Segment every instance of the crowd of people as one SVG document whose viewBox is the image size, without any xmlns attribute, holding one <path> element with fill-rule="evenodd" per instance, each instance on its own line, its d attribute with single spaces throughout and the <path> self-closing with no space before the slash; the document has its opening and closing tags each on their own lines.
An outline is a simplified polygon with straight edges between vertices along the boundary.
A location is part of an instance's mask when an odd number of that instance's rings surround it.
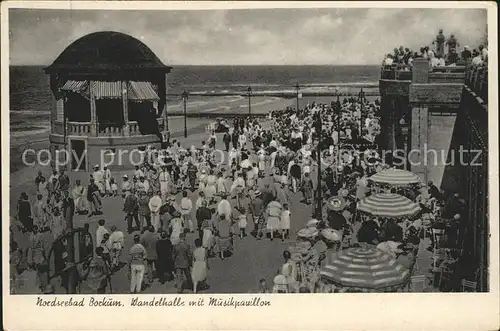
<svg viewBox="0 0 500 331">
<path fill-rule="evenodd" d="M 157 278 L 162 284 L 174 280 L 179 293 L 190 287 L 194 292 L 207 287 L 207 271 L 211 258 L 225 259 L 234 254 L 234 239 L 248 240 L 249 233 L 257 240 L 280 240 L 297 239 L 290 231 L 292 223 L 299 222 L 291 213 L 294 195 L 302 193 L 304 207 L 318 201 L 318 193 L 324 201 L 336 196 L 345 199 L 346 204 L 342 211 L 334 213 L 316 208 L 312 217 L 319 234 L 310 244 L 312 260 L 319 266 L 332 251 L 361 242 L 371 244 L 393 242 L 394 254 L 402 254 L 397 249 L 408 241 L 416 243 L 416 237 L 433 222 L 440 218 L 438 210 L 453 206 L 453 218 L 458 222 L 461 212 L 455 212 L 459 202 L 443 204 L 443 194 L 432 184 L 399 192 L 430 208 L 417 219 L 385 220 L 361 216 L 356 210 L 356 204 L 376 190 L 368 179 L 371 175 L 389 168 L 377 155 L 377 138 L 381 130 L 378 117 L 379 102 L 353 97 L 326 104 L 309 104 L 301 109 L 288 108 L 271 112 L 265 124 L 253 119 L 240 119 L 222 136 L 222 145 L 214 131 L 197 147 L 187 148 L 174 139 L 165 150 L 147 149 L 145 161 L 129 173 L 122 173 L 120 186 L 107 166 L 96 165 L 87 185 L 77 179 L 73 184 L 64 170 L 54 171 L 47 180 L 40 171 L 35 179 L 36 200 L 32 203 L 27 194 L 21 193 L 16 220 L 11 222 L 11 269 L 13 277 L 27 267 L 36 270 L 41 291 L 50 292 L 53 288 L 44 276 L 48 266 L 48 255 L 51 245 L 65 233 L 66 219 L 74 214 L 98 216 L 98 227 L 95 234 L 95 249 L 88 252 L 88 261 L 80 266 L 79 282 L 82 292 L 86 287 L 91 292 L 104 293 L 111 288 L 111 280 L 119 269 L 128 265 L 131 293 L 138 293 Z M 283 292 L 283 283 L 288 291 L 314 291 L 315 287 L 295 286 L 302 279 L 288 249 L 283 254 L 285 261 L 275 280 L 274 292 Z M 128 234 L 124 234 L 113 224 L 108 228 L 108 211 L 103 209 L 103 199 L 110 199 L 122 205 L 123 218 Z M 131 237 L 133 244 L 126 259 L 122 256 L 127 235 Z M 318 158 L 322 164 L 321 182 L 317 183 L 313 174 L 318 168 Z M 259 291 L 267 289 L 267 280 L 261 279 Z M 364 157 L 371 152 L 370 162 Z M 415 258 L 406 264 L 411 267 Z M 194 237 L 194 246 L 188 241 Z M 225 152 L 218 152 L 221 145 Z"/>
<path fill-rule="evenodd" d="M 398 48 L 394 48 L 394 52 L 386 55 L 382 66 L 389 67 L 395 66 L 404 70 L 411 70 L 414 59 L 418 58 L 429 59 L 429 67 L 438 67 L 462 65 L 467 65 L 469 61 L 473 66 L 481 66 L 488 63 L 488 51 L 486 45 L 479 45 L 477 49 L 475 48 L 471 50 L 469 46 L 464 46 L 461 52 L 457 51 L 460 44 L 452 33 L 448 39 L 444 36 L 442 28 L 432 43 L 434 47 L 422 46 L 419 51 L 414 51 L 410 48 L 402 46 Z"/>
</svg>

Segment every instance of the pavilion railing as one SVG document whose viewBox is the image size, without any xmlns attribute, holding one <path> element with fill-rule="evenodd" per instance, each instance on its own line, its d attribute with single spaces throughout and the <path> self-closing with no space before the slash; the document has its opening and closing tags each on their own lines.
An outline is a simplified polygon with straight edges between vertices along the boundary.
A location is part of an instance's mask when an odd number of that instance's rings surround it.
<svg viewBox="0 0 500 331">
<path fill-rule="evenodd" d="M 141 135 L 140 131 L 139 130 L 139 126 L 137 121 L 130 121 L 128 122 L 129 128 L 129 134 L 133 136 L 136 135 Z"/>
<path fill-rule="evenodd" d="M 67 122 L 67 129 L 66 134 L 73 136 L 92 136 L 91 123 L 89 122 Z M 98 132 L 97 136 L 101 137 L 114 136 L 126 136 L 125 131 L 123 126 L 113 123 L 98 123 Z M 137 121 L 128 121 L 128 135 L 133 136 L 142 135 L 139 129 L 139 125 Z M 52 132 L 58 134 L 64 134 L 62 125 L 60 125 L 60 130 L 56 130 L 53 128 Z M 163 118 L 158 118 L 158 124 L 161 130 L 163 124 Z"/>
<path fill-rule="evenodd" d="M 90 134 L 91 129 L 90 128 L 91 123 L 89 122 L 68 122 L 67 131 L 69 136 L 70 135 L 82 135 L 86 136 Z"/>
</svg>

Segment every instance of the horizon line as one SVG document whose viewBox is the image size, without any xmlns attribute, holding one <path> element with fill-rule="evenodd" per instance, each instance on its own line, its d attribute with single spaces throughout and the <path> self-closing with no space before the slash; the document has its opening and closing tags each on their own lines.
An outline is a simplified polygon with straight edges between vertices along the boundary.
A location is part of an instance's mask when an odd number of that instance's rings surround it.
<svg viewBox="0 0 500 331">
<path fill-rule="evenodd" d="M 167 66 L 171 66 L 176 67 L 174 66 L 182 67 L 187 66 L 210 67 L 215 67 L 219 66 L 232 67 L 238 66 L 239 67 L 246 67 L 267 66 L 271 66 L 282 67 L 286 66 L 290 67 L 309 66 L 380 66 L 380 64 L 167 64 Z M 19 66 L 30 67 L 47 67 L 52 64 L 9 64 L 9 67 Z"/>
</svg>

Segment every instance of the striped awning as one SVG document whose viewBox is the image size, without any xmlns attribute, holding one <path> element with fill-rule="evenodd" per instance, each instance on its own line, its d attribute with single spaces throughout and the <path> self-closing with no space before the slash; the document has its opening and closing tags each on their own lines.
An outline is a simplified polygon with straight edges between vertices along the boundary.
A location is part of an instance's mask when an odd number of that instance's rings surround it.
<svg viewBox="0 0 500 331">
<path fill-rule="evenodd" d="M 88 96 L 88 81 L 82 81 L 68 80 L 60 89 L 64 91 L 69 91 L 82 94 Z"/>
<path fill-rule="evenodd" d="M 419 183 L 420 179 L 417 175 L 411 172 L 405 170 L 390 168 L 373 175 L 369 179 L 377 183 L 384 183 L 394 185 L 406 185 L 414 183 Z"/>
<path fill-rule="evenodd" d="M 94 95 L 96 99 L 117 99 L 122 97 L 121 81 L 114 82 L 100 81 L 93 81 L 91 87 L 93 91 Z"/>
<path fill-rule="evenodd" d="M 391 287 L 396 287 L 404 285 L 408 280 L 411 272 L 405 267 L 394 259 L 390 254 L 376 248 L 370 247 L 349 248 L 336 253 L 332 256 L 331 263 L 327 265 L 320 270 L 321 277 L 341 286 L 371 289 L 376 290 Z"/>
<path fill-rule="evenodd" d="M 128 99 L 131 100 L 159 100 L 158 94 L 156 92 L 153 86 L 150 82 L 138 81 L 130 81 L 128 85 L 128 92 L 129 90 Z"/>
<path fill-rule="evenodd" d="M 409 199 L 398 194 L 392 193 L 381 193 L 369 196 L 358 202 L 357 206 L 358 210 L 382 217 L 392 217 L 399 218 L 399 217 L 412 216 L 421 210 L 420 206 Z"/>
</svg>

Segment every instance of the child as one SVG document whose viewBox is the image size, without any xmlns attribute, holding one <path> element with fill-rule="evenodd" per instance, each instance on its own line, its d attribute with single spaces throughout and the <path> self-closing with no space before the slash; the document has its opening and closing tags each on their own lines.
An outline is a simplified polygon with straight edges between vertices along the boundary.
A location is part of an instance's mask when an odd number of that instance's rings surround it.
<svg viewBox="0 0 500 331">
<path fill-rule="evenodd" d="M 241 208 L 236 208 L 235 211 L 235 221 L 237 221 L 239 229 L 239 234 L 240 238 L 246 237 L 247 218 L 246 211 L 243 207 Z"/>
<path fill-rule="evenodd" d="M 289 206 L 286 202 L 283 206 L 283 210 L 281 214 L 280 221 L 280 226 L 282 230 L 282 241 L 289 238 L 290 222 L 290 218 L 291 214 L 289 210 Z"/>
<path fill-rule="evenodd" d="M 113 177 L 112 179 L 111 177 L 110 182 L 111 192 L 112 196 L 116 197 L 117 195 L 118 197 L 118 187 Z"/>
<path fill-rule="evenodd" d="M 111 266 L 111 260 L 110 247 L 111 243 L 109 242 L 110 234 L 108 233 L 104 233 L 102 240 L 98 247 L 102 247 L 103 249 L 102 257 L 107 264 L 110 269 Z"/>
</svg>

